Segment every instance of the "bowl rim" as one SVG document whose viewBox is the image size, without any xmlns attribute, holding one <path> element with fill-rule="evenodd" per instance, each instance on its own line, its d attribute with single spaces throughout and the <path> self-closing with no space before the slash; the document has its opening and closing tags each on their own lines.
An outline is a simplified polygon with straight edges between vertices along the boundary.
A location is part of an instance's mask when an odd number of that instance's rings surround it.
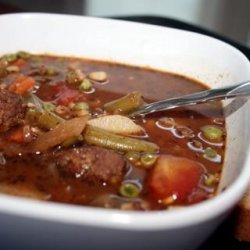
<svg viewBox="0 0 250 250">
<path fill-rule="evenodd" d="M 0 213 L 36 219 L 68 224 L 96 226 L 100 227 L 121 229 L 146 231 L 160 229 L 169 229 L 182 227 L 197 224 L 217 217 L 229 210 L 240 200 L 250 181 L 250 151 L 248 147 L 248 153 L 246 157 L 245 163 L 238 177 L 225 191 L 211 199 L 202 202 L 188 207 L 165 211 L 152 211 L 148 212 L 128 211 L 124 211 L 113 209 L 108 209 L 88 207 L 64 204 L 60 204 L 52 202 L 46 202 L 10 196 L 2 194 L 0 196 Z M 0 20 L 5 17 L 22 18 L 28 18 L 32 19 L 38 17 L 46 18 L 58 16 L 70 18 L 105 21 L 133 25 L 137 25 L 164 30 L 176 30 L 176 32 L 181 32 L 193 34 L 207 38 L 223 44 L 232 50 L 238 56 L 247 63 L 250 69 L 250 64 L 248 60 L 239 50 L 228 44 L 215 38 L 193 32 L 154 25 L 120 20 L 116 20 L 97 17 L 90 17 L 70 15 L 60 14 L 36 13 L 24 13 L 4 14 L 0 16 Z"/>
</svg>

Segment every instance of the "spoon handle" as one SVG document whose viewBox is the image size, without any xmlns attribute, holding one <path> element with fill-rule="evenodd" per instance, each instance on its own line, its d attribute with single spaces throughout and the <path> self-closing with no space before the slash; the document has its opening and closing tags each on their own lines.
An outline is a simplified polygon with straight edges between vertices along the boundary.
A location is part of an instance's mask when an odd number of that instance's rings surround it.
<svg viewBox="0 0 250 250">
<path fill-rule="evenodd" d="M 222 88 L 212 89 L 204 91 L 194 93 L 180 97 L 173 98 L 160 101 L 144 105 L 129 116 L 134 117 L 140 115 L 144 115 L 155 112 L 184 106 L 197 104 L 207 102 L 213 100 L 227 99 L 239 96 L 243 96 L 250 95 L 250 81 L 247 81 L 236 85 L 228 86 Z"/>
</svg>

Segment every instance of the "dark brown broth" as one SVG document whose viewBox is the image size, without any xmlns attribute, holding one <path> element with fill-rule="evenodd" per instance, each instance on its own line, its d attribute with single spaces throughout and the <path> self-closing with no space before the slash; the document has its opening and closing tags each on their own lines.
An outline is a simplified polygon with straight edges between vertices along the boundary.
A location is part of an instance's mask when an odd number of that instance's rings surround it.
<svg viewBox="0 0 250 250">
<path fill-rule="evenodd" d="M 141 92 L 147 101 L 151 101 L 160 100 L 165 98 L 174 97 L 206 89 L 204 85 L 184 77 L 154 70 L 135 67 L 112 63 L 73 58 L 68 58 L 49 56 L 39 56 L 40 60 L 34 61 L 30 60 L 22 69 L 23 75 L 32 75 L 37 81 L 44 82 L 39 84 L 36 94 L 45 101 L 55 101 L 57 97 L 53 94 L 58 82 L 65 82 L 65 72 L 69 64 L 75 64 L 87 73 L 100 70 L 107 72 L 109 79 L 109 83 L 104 85 L 94 84 L 95 92 L 92 94 L 86 95 L 86 99 L 90 104 L 92 111 L 106 102 L 116 99 L 128 93 L 136 90 Z M 119 186 L 110 186 L 104 183 L 88 183 L 80 179 L 65 176 L 56 170 L 54 166 L 39 165 L 33 163 L 31 159 L 24 159 L 20 156 L 18 160 L 8 159 L 6 164 L 0 167 L 0 189 L 5 190 L 1 186 L 10 185 L 16 186 L 20 190 L 24 190 L 24 196 L 30 196 L 25 194 L 25 190 L 37 190 L 45 200 L 59 202 L 85 205 L 100 204 L 94 200 L 100 196 L 110 194 L 118 195 Z M 186 108 L 180 108 L 176 110 L 167 111 L 152 115 L 147 118 L 145 123 L 139 120 L 137 123 L 144 127 L 149 136 L 149 140 L 154 142 L 160 146 L 160 153 L 186 157 L 198 161 L 204 165 L 208 173 L 220 173 L 222 168 L 223 159 L 221 163 L 215 163 L 207 160 L 199 153 L 188 148 L 187 143 L 192 139 L 188 138 L 179 139 L 169 131 L 158 128 L 154 123 L 161 117 L 169 117 L 174 118 L 178 125 L 189 127 L 194 131 L 195 139 L 200 140 L 197 136 L 202 126 L 214 124 L 214 118 L 223 118 L 222 107 L 220 102 L 216 103 L 199 105 Z M 55 67 L 60 73 L 56 76 L 43 78 L 36 73 L 37 67 L 42 64 Z M 139 198 L 149 201 L 150 209 L 160 209 L 165 207 L 147 195 L 148 191 L 146 186 Z M 133 178 L 143 180 L 148 171 L 145 171 L 132 166 L 132 172 L 125 178 Z M 204 190 L 195 195 L 189 203 L 195 202 L 205 199 L 216 191 L 215 187 L 211 193 Z M 11 74 L 0 81 L 8 84 L 14 79 L 15 74 Z M 216 147 L 217 152 L 224 158 L 224 147 Z M 187 201 L 181 205 L 188 205 Z"/>
</svg>

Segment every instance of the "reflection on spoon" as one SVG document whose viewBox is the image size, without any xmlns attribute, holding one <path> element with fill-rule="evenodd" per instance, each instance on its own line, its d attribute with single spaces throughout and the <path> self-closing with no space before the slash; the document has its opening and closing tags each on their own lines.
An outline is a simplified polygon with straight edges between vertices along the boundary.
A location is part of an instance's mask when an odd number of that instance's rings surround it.
<svg viewBox="0 0 250 250">
<path fill-rule="evenodd" d="M 245 96 L 250 94 L 250 81 L 247 81 L 236 85 L 228 86 L 221 88 L 214 89 L 198 92 L 191 94 L 179 97 L 164 100 L 144 105 L 133 112 L 129 117 L 143 116 L 147 114 L 156 112 L 175 108 L 185 106 L 191 105 L 208 102 L 208 101 L 226 99 L 232 98 L 240 96 Z"/>
</svg>

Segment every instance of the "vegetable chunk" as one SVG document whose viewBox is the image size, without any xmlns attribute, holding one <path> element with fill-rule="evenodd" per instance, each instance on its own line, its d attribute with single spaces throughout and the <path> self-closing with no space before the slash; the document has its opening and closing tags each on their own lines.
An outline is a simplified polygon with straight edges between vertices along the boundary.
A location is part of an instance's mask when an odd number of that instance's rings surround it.
<svg viewBox="0 0 250 250">
<path fill-rule="evenodd" d="M 145 152 L 157 152 L 160 148 L 155 144 L 151 142 L 146 141 L 128 137 L 123 136 L 114 134 L 102 129 L 92 126 L 88 125 L 85 130 L 83 135 L 84 139 L 88 144 L 93 145 L 124 152 L 132 151 Z"/>
<path fill-rule="evenodd" d="M 120 98 L 105 104 L 104 107 L 105 110 L 109 112 L 114 113 L 128 114 L 132 112 L 136 109 L 143 105 L 144 101 L 140 92 L 135 91 L 135 92 L 130 93 Z"/>
<path fill-rule="evenodd" d="M 53 147 L 62 143 L 68 139 L 74 137 L 79 136 L 85 127 L 88 119 L 87 115 L 86 117 L 75 118 L 64 122 L 58 125 L 52 130 L 43 134 L 37 138 L 34 142 L 29 145 L 30 147 L 30 151 L 35 152 L 45 152 L 49 149 Z"/>
<path fill-rule="evenodd" d="M 99 117 L 88 121 L 88 124 L 99 128 L 104 129 L 110 132 L 112 132 L 116 134 L 127 135 L 135 134 L 139 134 L 144 131 L 143 130 L 139 125 L 135 124 L 132 120 L 127 117 L 119 115 L 106 115 L 108 116 Z"/>
<path fill-rule="evenodd" d="M 9 91 L 13 92 L 20 95 L 24 95 L 28 93 L 28 92 L 32 90 L 33 86 L 35 85 L 35 81 L 32 77 L 28 77 L 23 75 L 19 75 L 15 80 L 9 87 Z"/>
<path fill-rule="evenodd" d="M 166 155 L 161 155 L 158 159 L 157 163 L 155 167 L 152 172 L 151 176 L 149 180 L 149 187 L 152 191 L 152 195 L 157 199 L 164 199 L 174 195 L 177 200 L 183 200 L 187 199 L 192 192 L 197 188 L 204 172 L 202 165 L 195 161 L 191 160 L 181 157 L 177 157 Z"/>
</svg>

